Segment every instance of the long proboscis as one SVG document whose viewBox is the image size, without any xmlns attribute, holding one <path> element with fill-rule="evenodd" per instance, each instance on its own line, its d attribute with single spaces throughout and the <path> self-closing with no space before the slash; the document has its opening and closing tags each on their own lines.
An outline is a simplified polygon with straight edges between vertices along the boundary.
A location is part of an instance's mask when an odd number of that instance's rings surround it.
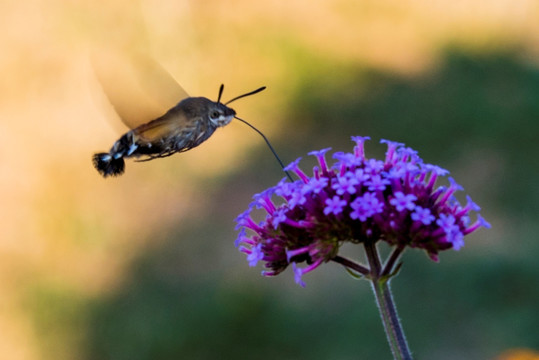
<svg viewBox="0 0 539 360">
<path fill-rule="evenodd" d="M 258 133 L 264 140 L 275 157 L 279 163 L 281 167 L 286 174 L 289 180 L 293 182 L 293 179 L 288 171 L 286 170 L 284 165 L 280 158 L 277 154 L 275 150 L 265 135 L 259 130 L 254 126 L 248 122 L 236 116 L 233 116 L 238 120 L 242 122 Z M 225 103 L 224 105 L 227 105 L 239 99 L 256 94 L 266 89 L 267 87 L 263 86 L 259 88 L 250 92 L 243 94 L 232 99 Z M 219 89 L 218 102 L 220 102 L 224 88 L 224 84 L 221 84 Z"/>
<path fill-rule="evenodd" d="M 236 116 L 234 116 L 236 119 L 242 122 L 247 125 L 259 134 L 264 140 L 273 154 L 277 160 L 290 181 L 292 182 L 294 181 L 290 174 L 286 169 L 285 171 L 285 167 L 283 163 L 267 138 L 262 132 L 248 122 Z M 258 92 L 258 91 L 262 91 L 265 88 L 261 88 L 261 90 L 260 89 L 254 93 Z M 251 94 L 247 94 L 252 96 L 252 92 Z"/>
</svg>

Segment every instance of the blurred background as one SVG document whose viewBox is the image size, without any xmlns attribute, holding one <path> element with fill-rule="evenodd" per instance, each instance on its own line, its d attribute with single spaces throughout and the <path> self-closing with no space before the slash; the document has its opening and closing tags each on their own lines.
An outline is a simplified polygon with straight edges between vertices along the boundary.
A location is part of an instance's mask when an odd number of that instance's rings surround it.
<svg viewBox="0 0 539 360">
<path fill-rule="evenodd" d="M 417 359 L 517 359 L 539 350 L 539 270 L 536 257 L 539 253 L 539 165 L 539 3 L 533 0 L 452 1 L 398 0 L 184 1 L 1 0 L 0 4 L 0 204 L 0 358 L 14 360 L 59 359 L 387 359 L 391 356 L 368 282 L 354 281 L 336 264 L 327 264 L 305 277 L 307 288 L 297 287 L 289 270 L 275 278 L 261 278 L 259 268 L 251 268 L 235 247 L 234 218 L 247 207 L 253 194 L 277 183 L 284 175 L 260 137 L 238 121 L 216 132 L 210 140 L 190 152 L 147 163 L 128 162 L 124 176 L 103 180 L 91 165 L 91 154 L 108 149 L 125 130 L 104 96 L 88 58 L 105 47 L 121 53 L 140 52 L 155 58 L 191 95 L 216 99 L 219 85 L 225 83 L 224 100 L 265 85 L 268 90 L 233 104 L 237 113 L 267 134 L 286 164 L 302 155 L 305 172 L 315 163 L 305 155 L 315 149 L 352 150 L 351 135 L 369 135 L 368 156 L 383 156 L 380 138 L 403 142 L 415 149 L 424 160 L 446 168 L 482 208 L 482 213 L 493 227 L 470 235 L 463 250 L 443 252 L 437 264 L 418 251 L 405 252 L 403 269 L 391 284 L 409 344 Z M 349 248 L 348 254 L 362 261 L 361 249 Z"/>
</svg>

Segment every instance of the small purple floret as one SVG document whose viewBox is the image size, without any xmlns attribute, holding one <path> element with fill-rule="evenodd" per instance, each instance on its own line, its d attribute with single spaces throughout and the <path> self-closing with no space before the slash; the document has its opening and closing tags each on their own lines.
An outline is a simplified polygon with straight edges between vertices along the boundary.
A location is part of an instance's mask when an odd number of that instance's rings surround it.
<svg viewBox="0 0 539 360">
<path fill-rule="evenodd" d="M 330 199 L 326 199 L 325 202 L 326 206 L 323 211 L 325 215 L 327 215 L 332 214 L 337 215 L 342 212 L 343 207 L 348 203 L 344 200 L 342 200 L 339 196 L 335 195 Z"/>
<path fill-rule="evenodd" d="M 431 214 L 431 210 L 427 208 L 423 208 L 420 206 L 416 206 L 414 211 L 411 215 L 412 220 L 421 222 L 424 225 L 428 225 L 432 223 L 435 219 L 435 217 Z"/>
<path fill-rule="evenodd" d="M 301 158 L 299 158 L 297 159 L 284 168 L 285 171 L 291 171 L 295 172 L 298 177 L 305 182 L 308 182 L 308 176 L 300 169 L 298 165 L 301 160 Z"/>
<path fill-rule="evenodd" d="M 338 195 L 342 195 L 345 193 L 354 194 L 356 191 L 356 185 L 360 182 L 353 173 L 349 172 L 343 176 L 339 177 L 336 182 L 332 186 Z"/>
<path fill-rule="evenodd" d="M 321 191 L 327 186 L 329 181 L 328 178 L 324 177 L 319 178 L 313 177 L 312 177 L 307 184 L 303 187 L 302 191 L 306 194 L 310 193 L 311 192 L 315 194 L 317 194 Z"/>
<path fill-rule="evenodd" d="M 389 203 L 395 207 L 398 212 L 401 212 L 406 209 L 412 211 L 410 210 L 414 210 L 415 206 L 414 201 L 417 200 L 417 196 L 413 194 L 405 194 L 399 191 L 395 193 L 394 198 L 389 201 Z"/>
<path fill-rule="evenodd" d="M 390 184 L 390 180 L 384 178 L 383 179 L 381 174 L 377 174 L 372 176 L 371 176 L 369 180 L 365 181 L 364 184 L 369 187 L 368 188 L 369 191 L 381 191 L 385 190 L 386 186 Z"/>
<path fill-rule="evenodd" d="M 350 205 L 353 210 L 350 214 L 351 219 L 358 219 L 361 221 L 366 221 L 370 217 L 383 211 L 384 204 L 378 200 L 375 194 L 366 192 L 364 195 L 355 199 Z"/>
<path fill-rule="evenodd" d="M 247 261 L 249 262 L 249 266 L 253 267 L 257 265 L 258 261 L 259 261 L 263 260 L 264 256 L 264 254 L 262 250 L 262 243 L 260 243 L 255 246 L 251 248 L 251 252 L 247 255 Z"/>
<path fill-rule="evenodd" d="M 303 272 L 301 268 L 297 267 L 296 263 L 292 263 L 294 275 L 295 281 L 299 286 L 305 287 L 306 285 L 304 281 L 302 279 Z"/>
</svg>

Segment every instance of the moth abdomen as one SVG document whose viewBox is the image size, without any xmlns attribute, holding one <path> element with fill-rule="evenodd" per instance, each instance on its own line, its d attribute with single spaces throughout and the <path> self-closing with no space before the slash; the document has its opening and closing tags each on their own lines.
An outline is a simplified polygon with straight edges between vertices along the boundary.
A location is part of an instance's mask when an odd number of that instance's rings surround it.
<svg viewBox="0 0 539 360">
<path fill-rule="evenodd" d="M 112 176 L 118 176 L 124 173 L 125 167 L 125 162 L 122 155 L 117 157 L 108 153 L 96 153 L 93 157 L 93 165 L 97 170 L 103 177 Z"/>
<path fill-rule="evenodd" d="M 132 131 L 130 131 L 122 136 L 119 140 L 115 142 L 109 153 L 96 153 L 93 157 L 93 165 L 103 177 L 112 176 L 118 176 L 124 173 L 125 167 L 125 162 L 124 157 L 128 157 L 139 147 L 134 143 Z"/>
</svg>

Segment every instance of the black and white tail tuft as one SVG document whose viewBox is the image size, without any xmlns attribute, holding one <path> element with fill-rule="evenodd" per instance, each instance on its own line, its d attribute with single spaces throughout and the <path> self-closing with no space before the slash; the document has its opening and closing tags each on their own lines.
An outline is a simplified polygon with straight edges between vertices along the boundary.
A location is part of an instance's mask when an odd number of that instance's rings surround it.
<svg viewBox="0 0 539 360">
<path fill-rule="evenodd" d="M 104 177 L 113 176 L 117 176 L 121 175 L 124 171 L 125 167 L 125 162 L 122 156 L 117 158 L 109 153 L 98 153 L 93 156 L 93 164 L 99 173 Z"/>
</svg>

